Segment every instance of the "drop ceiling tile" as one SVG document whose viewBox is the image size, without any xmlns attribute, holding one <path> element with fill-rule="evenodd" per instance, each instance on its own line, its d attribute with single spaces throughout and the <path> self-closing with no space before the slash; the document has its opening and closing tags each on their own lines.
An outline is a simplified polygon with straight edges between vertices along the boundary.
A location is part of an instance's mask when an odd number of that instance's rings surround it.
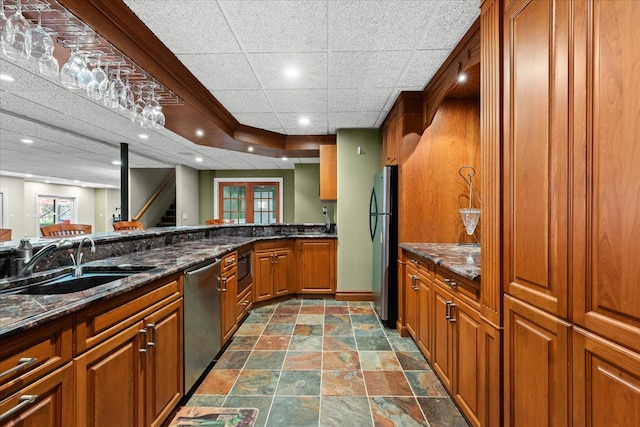
<svg viewBox="0 0 640 427">
<path fill-rule="evenodd" d="M 343 128 L 373 128 L 380 112 L 359 112 L 355 113 L 351 112 L 329 112 L 329 127 L 338 129 Z"/>
<path fill-rule="evenodd" d="M 195 76 L 211 91 L 215 90 L 244 89 L 259 89 L 260 85 L 253 72 L 244 54 L 240 53 L 234 53 L 232 54 L 188 54 L 178 55 L 178 57 L 185 66 L 190 69 Z"/>
<path fill-rule="evenodd" d="M 219 0 L 218 2 L 238 40 L 242 48 L 248 52 L 280 52 L 325 50 L 327 46 L 327 3 L 323 1 L 280 0 L 274 1 L 259 0 L 255 1 L 233 1 Z"/>
<path fill-rule="evenodd" d="M 327 112 L 311 112 L 309 113 L 279 113 L 278 117 L 283 126 L 286 130 L 291 129 L 310 129 L 327 128 Z M 301 125 L 298 120 L 302 117 L 309 118 L 309 124 L 305 125 Z"/>
<path fill-rule="evenodd" d="M 329 44 L 330 49 L 340 51 L 379 50 L 400 50 L 413 49 L 415 45 L 421 38 L 424 28 L 424 24 L 437 10 L 438 2 L 432 1 L 375 1 L 328 1 L 330 21 Z"/>
<path fill-rule="evenodd" d="M 327 89 L 303 89 L 301 90 L 267 90 L 266 93 L 275 111 L 280 112 L 297 112 L 301 113 L 308 112 L 327 112 Z"/>
<path fill-rule="evenodd" d="M 327 88 L 327 52 L 300 52 L 298 53 L 251 53 L 246 55 L 253 68 L 256 75 L 265 89 L 306 89 Z M 299 72 L 299 76 L 292 78 L 285 76 L 285 70 L 289 68 L 296 68 Z"/>
<path fill-rule="evenodd" d="M 260 128 L 262 129 L 267 128 L 279 128 L 281 125 L 276 114 L 274 113 L 241 113 L 237 114 L 234 114 L 234 117 L 241 123 L 245 125 Z"/>
<path fill-rule="evenodd" d="M 212 93 L 216 99 L 222 103 L 227 110 L 233 114 L 238 113 L 247 113 L 270 112 L 274 112 L 263 90 L 214 90 Z"/>
<path fill-rule="evenodd" d="M 361 51 L 357 52 L 334 52 L 330 54 L 329 88 L 382 88 L 394 85 L 400 76 L 411 53 L 410 51 Z"/>
<path fill-rule="evenodd" d="M 408 62 L 407 66 L 398 82 L 398 86 L 411 86 L 424 88 L 443 63 L 450 53 L 450 49 L 435 49 L 433 50 L 420 50 L 413 52 L 412 58 Z"/>
<path fill-rule="evenodd" d="M 297 128 L 285 129 L 287 135 L 326 135 L 327 133 L 327 128 L 325 127 L 323 128 Z"/>
<path fill-rule="evenodd" d="M 341 111 L 346 112 L 369 111 L 377 111 L 384 105 L 392 92 L 392 88 L 346 88 L 342 89 L 329 89 L 329 96 L 328 110 L 336 112 Z"/>
<path fill-rule="evenodd" d="M 437 17 L 431 20 L 429 25 L 425 26 L 426 30 L 421 41 L 416 48 L 420 49 L 452 49 L 457 44 L 479 15 L 479 3 L 475 1 L 463 0 L 449 0 L 440 2 Z"/>
<path fill-rule="evenodd" d="M 126 4 L 165 45 L 175 54 L 190 53 L 206 53 L 239 51 L 240 49 L 234 35 L 217 3 L 212 1 L 155 1 L 141 1 L 125 0 Z"/>
</svg>

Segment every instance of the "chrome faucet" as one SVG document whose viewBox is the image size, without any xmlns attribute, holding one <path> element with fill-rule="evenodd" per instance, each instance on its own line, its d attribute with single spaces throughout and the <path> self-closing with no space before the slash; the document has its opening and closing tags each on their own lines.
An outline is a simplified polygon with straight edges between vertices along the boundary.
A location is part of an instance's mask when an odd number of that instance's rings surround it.
<svg viewBox="0 0 640 427">
<path fill-rule="evenodd" d="M 325 207 L 327 206 L 323 207 L 323 214 L 325 223 L 325 227 L 324 231 L 327 233 L 329 233 L 331 229 L 331 225 L 329 217 L 327 213 L 327 208 Z"/>
<path fill-rule="evenodd" d="M 95 243 L 92 238 L 88 237 L 83 237 L 78 246 L 78 254 L 76 259 L 72 253 L 70 255 L 74 264 L 74 277 L 81 277 L 83 272 L 82 271 L 82 265 L 81 265 L 83 253 L 82 251 L 82 247 L 86 239 L 90 242 L 91 246 L 91 253 L 95 253 L 96 251 L 95 247 Z"/>
<path fill-rule="evenodd" d="M 65 248 L 69 248 L 72 246 L 72 242 L 68 239 L 64 239 L 52 243 L 44 247 L 40 250 L 32 257 L 22 266 L 18 266 L 18 276 L 28 276 L 32 274 L 33 269 L 36 264 L 50 253 L 57 249 Z"/>
</svg>

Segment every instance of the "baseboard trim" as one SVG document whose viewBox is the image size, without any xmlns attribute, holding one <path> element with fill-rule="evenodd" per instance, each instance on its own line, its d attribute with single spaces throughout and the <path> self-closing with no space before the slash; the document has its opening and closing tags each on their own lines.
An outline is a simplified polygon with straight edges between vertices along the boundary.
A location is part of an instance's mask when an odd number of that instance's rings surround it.
<svg viewBox="0 0 640 427">
<path fill-rule="evenodd" d="M 359 292 L 343 292 L 337 291 L 335 294 L 335 301 L 373 301 L 373 295 L 371 291 Z"/>
</svg>

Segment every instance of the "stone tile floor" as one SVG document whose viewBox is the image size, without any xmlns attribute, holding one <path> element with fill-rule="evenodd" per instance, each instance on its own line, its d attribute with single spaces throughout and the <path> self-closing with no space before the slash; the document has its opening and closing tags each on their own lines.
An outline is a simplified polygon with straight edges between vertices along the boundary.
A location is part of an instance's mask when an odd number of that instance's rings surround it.
<svg viewBox="0 0 640 427">
<path fill-rule="evenodd" d="M 260 410 L 256 426 L 278 427 L 309 426 L 333 427 L 344 426 L 428 426 L 432 427 L 468 425 L 411 338 L 401 338 L 396 331 L 381 326 L 370 303 L 312 299 L 294 299 L 254 309 L 236 333 L 231 343 L 188 401 L 185 406 L 254 407 Z"/>
</svg>

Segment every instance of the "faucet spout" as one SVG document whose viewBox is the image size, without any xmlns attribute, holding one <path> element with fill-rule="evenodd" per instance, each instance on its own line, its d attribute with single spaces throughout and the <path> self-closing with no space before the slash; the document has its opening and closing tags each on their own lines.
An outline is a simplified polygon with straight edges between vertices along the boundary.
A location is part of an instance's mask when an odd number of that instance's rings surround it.
<svg viewBox="0 0 640 427">
<path fill-rule="evenodd" d="M 34 266 L 41 260 L 49 254 L 55 250 L 65 248 L 69 248 L 72 246 L 72 242 L 67 239 L 63 239 L 52 243 L 44 247 L 39 251 L 25 264 L 18 269 L 18 276 L 28 276 L 32 274 Z"/>
<path fill-rule="evenodd" d="M 92 238 L 88 237 L 83 237 L 78 246 L 78 251 L 77 260 L 72 254 L 70 255 L 74 263 L 74 273 L 75 277 L 81 277 L 83 273 L 81 264 L 83 255 L 82 248 L 85 241 L 88 240 L 91 245 L 91 253 L 95 253 L 96 251 L 95 247 L 95 243 Z"/>
</svg>

